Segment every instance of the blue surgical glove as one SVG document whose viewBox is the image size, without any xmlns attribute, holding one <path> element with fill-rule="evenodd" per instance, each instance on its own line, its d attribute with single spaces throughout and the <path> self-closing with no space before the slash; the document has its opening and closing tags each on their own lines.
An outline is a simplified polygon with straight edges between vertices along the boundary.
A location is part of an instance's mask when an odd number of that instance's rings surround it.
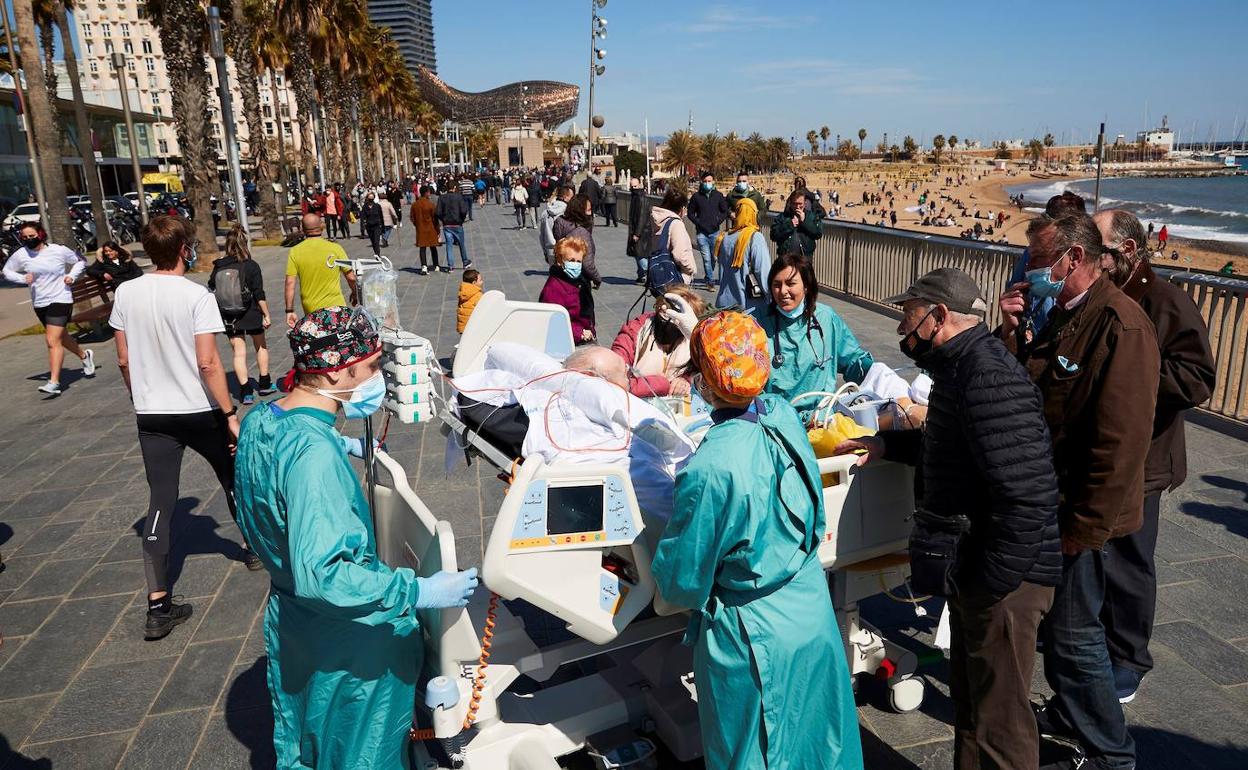
<svg viewBox="0 0 1248 770">
<path fill-rule="evenodd" d="M 440 571 L 427 578 L 417 577 L 418 596 L 414 606 L 418 609 L 434 609 L 466 606 L 479 583 L 475 566 L 466 571 L 458 572 Z"/>
<path fill-rule="evenodd" d="M 362 459 L 364 458 L 363 444 L 361 439 L 340 435 L 339 437 L 344 449 L 350 456 Z M 384 449 L 384 446 L 374 438 L 373 444 L 374 450 L 380 449 Z"/>
</svg>

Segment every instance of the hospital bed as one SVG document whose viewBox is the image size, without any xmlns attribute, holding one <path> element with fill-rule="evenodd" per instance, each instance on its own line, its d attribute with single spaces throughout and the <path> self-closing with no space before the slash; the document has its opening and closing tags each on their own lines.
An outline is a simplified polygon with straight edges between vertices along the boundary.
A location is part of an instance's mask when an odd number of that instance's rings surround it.
<svg viewBox="0 0 1248 770">
<path fill-rule="evenodd" d="M 414 738 L 438 740 L 454 767 L 526 770 L 558 768 L 556 759 L 587 747 L 598 761 L 621 729 L 657 734 L 671 754 L 683 761 L 701 756 L 691 649 L 679 644 L 689 616 L 659 597 L 649 566 L 664 523 L 640 508 L 628 470 L 617 464 L 546 463 L 541 456 L 513 458 L 461 421 L 448 402 L 434 398 L 439 420 L 464 448 L 496 465 L 511 481 L 487 542 L 481 574 L 485 587 L 465 609 L 420 611 L 429 679 Z M 924 693 L 914 654 L 890 643 L 858 616 L 857 601 L 902 586 L 908 574 L 904 558 L 913 503 L 911 471 L 893 463 L 857 468 L 853 456 L 820 459 L 828 524 L 818 553 L 826 570 L 851 670 L 887 680 L 895 709 L 917 709 Z M 454 532 L 428 509 L 410 487 L 404 469 L 382 451 L 376 453 L 374 517 L 380 558 L 392 566 L 409 566 L 422 576 L 457 567 Z M 561 361 L 573 349 L 566 311 L 556 306 L 508 301 L 498 292 L 485 293 L 465 330 L 452 365 L 457 378 L 482 368 L 487 348 L 499 340 L 521 341 Z M 524 601 L 559 619 L 574 638 L 539 648 L 519 617 L 500 599 Z M 413 742 L 417 768 L 439 768 L 420 739 Z M 688 425 L 699 419 L 693 414 L 679 417 Z"/>
</svg>

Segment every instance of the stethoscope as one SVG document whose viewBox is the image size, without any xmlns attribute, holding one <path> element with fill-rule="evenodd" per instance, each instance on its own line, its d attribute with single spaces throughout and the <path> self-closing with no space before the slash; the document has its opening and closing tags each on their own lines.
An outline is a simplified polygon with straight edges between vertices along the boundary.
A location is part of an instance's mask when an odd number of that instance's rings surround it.
<svg viewBox="0 0 1248 770">
<path fill-rule="evenodd" d="M 826 336 L 816 315 L 812 313 L 807 324 L 805 337 L 812 351 L 815 368 L 822 368 L 830 361 L 830 356 L 821 356 L 819 350 L 826 347 Z M 772 367 L 782 367 L 785 363 L 785 357 L 780 348 L 779 331 L 779 315 L 778 308 L 772 303 L 771 308 L 772 314 L 776 316 L 776 332 L 773 338 L 773 345 L 775 349 L 772 359 Z M 811 336 L 812 330 L 818 331 L 821 339 L 820 346 L 815 347 Z"/>
</svg>

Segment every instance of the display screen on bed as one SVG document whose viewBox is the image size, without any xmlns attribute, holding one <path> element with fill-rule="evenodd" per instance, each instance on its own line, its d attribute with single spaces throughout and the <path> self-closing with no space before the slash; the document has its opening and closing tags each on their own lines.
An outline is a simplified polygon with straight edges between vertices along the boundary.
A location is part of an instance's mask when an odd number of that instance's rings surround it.
<svg viewBox="0 0 1248 770">
<path fill-rule="evenodd" d="M 603 530 L 604 490 L 601 484 L 583 486 L 553 486 L 548 489 L 547 528 L 547 535 L 563 535 L 577 533 L 598 532 Z"/>
</svg>

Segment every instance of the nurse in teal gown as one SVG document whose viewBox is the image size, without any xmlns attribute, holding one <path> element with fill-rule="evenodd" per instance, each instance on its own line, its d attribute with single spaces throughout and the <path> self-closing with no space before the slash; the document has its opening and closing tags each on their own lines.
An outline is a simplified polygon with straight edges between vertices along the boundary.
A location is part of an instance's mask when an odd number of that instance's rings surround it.
<svg viewBox="0 0 1248 770">
<path fill-rule="evenodd" d="M 236 459 L 236 494 L 240 527 L 268 570 L 272 582 L 264 622 L 278 768 L 406 768 L 407 738 L 424 653 L 415 608 L 464 605 L 476 584 L 475 570 L 417 578 L 409 568 L 391 568 L 380 562 L 369 507 L 334 424 L 339 407 L 350 417 L 366 417 L 380 402 L 379 342 L 356 311 L 331 307 L 309 315 L 290 333 L 296 368 L 289 383 L 295 387 L 284 399 L 259 405 L 244 419 Z"/>
<path fill-rule="evenodd" d="M 846 381 L 860 383 L 874 362 L 872 355 L 862 348 L 851 330 L 833 309 L 817 302 L 818 285 L 809 259 L 800 255 L 783 255 L 773 264 L 769 274 L 771 302 L 757 311 L 757 318 L 767 337 L 768 350 L 772 361 L 772 374 L 764 391 L 788 400 L 811 391 L 834 392 L 837 388 L 837 374 L 842 375 Z M 807 399 L 794 405 L 803 419 L 808 419 L 818 399 Z"/>
<path fill-rule="evenodd" d="M 685 641 L 694 647 L 694 674 L 706 765 L 712 769 L 790 768 L 794 770 L 862 768 L 858 722 L 843 646 L 817 552 L 825 524 L 817 462 L 798 417 L 784 400 L 760 393 L 769 358 L 761 330 L 746 316 L 725 312 L 699 324 L 692 346 L 695 385 L 714 408 L 711 427 L 694 455 L 675 480 L 675 511 L 657 547 L 652 570 L 665 600 L 694 610 Z"/>
</svg>

